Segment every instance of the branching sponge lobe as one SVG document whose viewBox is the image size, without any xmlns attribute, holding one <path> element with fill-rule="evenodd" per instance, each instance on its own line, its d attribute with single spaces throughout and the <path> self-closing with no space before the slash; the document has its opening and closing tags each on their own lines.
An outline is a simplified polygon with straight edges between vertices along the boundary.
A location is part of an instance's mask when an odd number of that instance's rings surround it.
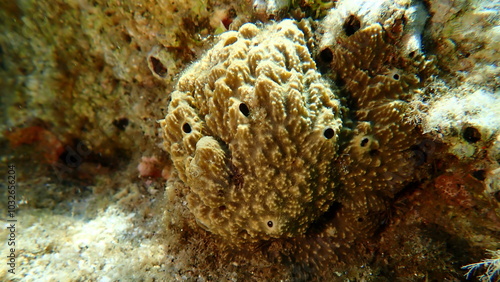
<svg viewBox="0 0 500 282">
<path fill-rule="evenodd" d="M 307 47 L 305 35 L 309 32 L 307 24 L 286 20 L 261 29 L 252 24 L 245 24 L 239 31 L 227 32 L 221 35 L 216 45 L 182 75 L 174 92 L 165 119 L 160 122 L 164 133 L 164 146 L 171 156 L 180 179 L 184 184 L 187 204 L 199 225 L 208 230 L 236 242 L 255 241 L 263 239 L 291 237 L 303 234 L 311 223 L 326 211 L 336 196 L 334 179 L 336 174 L 333 164 L 337 154 L 339 133 L 342 127 L 340 103 L 332 91 L 332 87 L 321 77 Z"/>
</svg>

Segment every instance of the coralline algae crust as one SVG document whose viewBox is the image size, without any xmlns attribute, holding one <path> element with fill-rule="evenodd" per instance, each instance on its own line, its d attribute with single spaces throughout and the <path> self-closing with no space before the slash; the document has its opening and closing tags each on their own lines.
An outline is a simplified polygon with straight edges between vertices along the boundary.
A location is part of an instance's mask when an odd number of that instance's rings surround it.
<svg viewBox="0 0 500 282">
<path fill-rule="evenodd" d="M 170 154 L 180 179 L 185 185 L 185 194 L 189 208 L 199 225 L 212 232 L 235 241 L 253 241 L 272 238 L 292 237 L 303 233 L 311 223 L 326 211 L 335 197 L 334 171 L 332 163 L 337 154 L 339 134 L 342 127 L 340 104 L 332 90 L 332 86 L 321 77 L 306 45 L 307 24 L 287 20 L 261 28 L 253 24 L 245 24 L 237 31 L 232 31 L 222 34 L 213 48 L 183 73 L 174 92 L 165 119 L 161 121 L 164 137 L 164 147 Z"/>
</svg>

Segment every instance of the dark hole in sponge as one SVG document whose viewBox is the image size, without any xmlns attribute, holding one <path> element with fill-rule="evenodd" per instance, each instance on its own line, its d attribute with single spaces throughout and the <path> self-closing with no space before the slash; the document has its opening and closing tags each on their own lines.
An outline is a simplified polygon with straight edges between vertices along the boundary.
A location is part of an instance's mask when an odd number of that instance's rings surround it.
<svg viewBox="0 0 500 282">
<path fill-rule="evenodd" d="M 361 23 L 357 16 L 353 15 L 350 15 L 345 21 L 343 25 L 343 29 L 346 35 L 349 36 L 353 35 L 356 31 L 360 29 L 361 25 Z"/>
<path fill-rule="evenodd" d="M 184 123 L 182 127 L 183 132 L 188 133 L 192 132 L 191 131 L 191 127 L 188 123 Z"/>
<path fill-rule="evenodd" d="M 330 139 L 333 138 L 333 137 L 335 133 L 333 129 L 331 128 L 327 128 L 323 133 L 323 134 L 326 139 Z"/>
<path fill-rule="evenodd" d="M 157 75 L 161 77 L 165 77 L 167 75 L 168 71 L 166 67 L 164 66 L 160 60 L 156 58 L 151 56 L 150 59 L 151 64 L 153 68 L 153 70 Z"/>
<path fill-rule="evenodd" d="M 365 147 L 367 144 L 369 140 L 369 139 L 365 137 L 365 138 L 362 139 L 360 145 L 362 146 L 360 147 Z"/>
<path fill-rule="evenodd" d="M 319 55 L 321 60 L 326 63 L 328 63 L 332 62 L 333 58 L 333 53 L 331 49 L 330 48 L 326 48 L 322 50 Z"/>
<path fill-rule="evenodd" d="M 481 138 L 481 134 L 480 133 L 476 128 L 472 127 L 467 127 L 463 132 L 463 137 L 466 141 L 470 143 L 474 143 L 478 142 Z"/>
<path fill-rule="evenodd" d="M 245 103 L 242 103 L 239 105 L 239 109 L 242 114 L 247 117 L 249 116 L 250 112 L 249 108 L 248 107 Z"/>
<path fill-rule="evenodd" d="M 399 74 L 394 74 L 393 77 L 394 80 L 399 80 L 400 78 Z"/>
<path fill-rule="evenodd" d="M 121 118 L 113 121 L 112 124 L 120 130 L 125 130 L 129 123 L 129 120 L 126 118 Z"/>
<path fill-rule="evenodd" d="M 481 181 L 485 180 L 486 178 L 486 171 L 484 170 L 476 170 L 478 171 L 474 171 L 472 175 L 475 178 Z"/>
</svg>

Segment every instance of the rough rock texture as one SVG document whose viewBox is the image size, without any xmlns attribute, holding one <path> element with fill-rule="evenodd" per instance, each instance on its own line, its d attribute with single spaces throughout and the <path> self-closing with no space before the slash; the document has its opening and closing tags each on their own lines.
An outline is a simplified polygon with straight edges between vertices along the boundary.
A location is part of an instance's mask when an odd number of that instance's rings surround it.
<svg viewBox="0 0 500 282">
<path fill-rule="evenodd" d="M 436 1 L 429 7 L 433 15 L 429 23 L 428 38 L 445 38 L 445 40 L 430 40 L 430 46 L 439 58 L 440 68 L 448 72 L 426 87 L 425 92 L 432 92 L 430 102 L 423 103 L 426 114 L 420 117 L 426 133 L 447 146 L 446 153 L 460 160 L 461 164 L 453 169 L 462 166 L 464 177 L 471 176 L 482 183 L 484 194 L 500 198 L 500 103 L 498 86 L 500 82 L 500 51 L 498 41 L 500 37 L 500 17 L 498 13 L 499 1 L 479 1 L 470 7 L 466 1 L 449 3 L 445 1 Z"/>
<path fill-rule="evenodd" d="M 303 234 L 310 223 L 327 210 L 335 196 L 335 170 L 331 162 L 337 157 L 338 139 L 342 124 L 340 117 L 340 105 L 331 89 L 331 85 L 322 79 L 306 45 L 307 39 L 300 27 L 308 30 L 304 22 L 298 24 L 289 20 L 260 29 L 252 24 L 243 25 L 238 32 L 228 32 L 222 35 L 214 47 L 183 74 L 172 97 L 166 117 L 161 123 L 165 139 L 164 147 L 170 154 L 181 179 L 186 186 L 185 193 L 189 208 L 201 226 L 212 232 L 236 241 L 288 237 Z"/>
<path fill-rule="evenodd" d="M 494 176 L 493 171 L 499 167 L 500 153 L 499 140 L 500 132 L 500 101 L 498 93 L 492 93 L 485 89 L 477 90 L 470 85 L 466 85 L 453 89 L 441 88 L 441 91 L 448 91 L 434 101 L 428 110 L 428 114 L 423 118 L 422 122 L 425 130 L 436 139 L 448 145 L 448 152 L 465 162 L 472 162 L 485 161 L 490 164 L 485 167 L 477 166 L 477 169 L 486 169 L 487 175 Z M 497 183 L 493 191 L 493 186 L 487 189 L 491 194 L 495 190 L 500 190 L 500 186 Z"/>
<path fill-rule="evenodd" d="M 451 74 L 457 74 L 457 72 L 465 72 L 467 79 L 475 81 L 482 86 L 495 87 L 499 82 L 500 70 L 498 69 L 500 48 L 498 43 L 500 39 L 500 16 L 498 12 L 499 6 L 498 1 L 454 1 L 439 0 L 430 2 L 429 11 L 433 15 L 429 22 L 426 36 L 429 41 L 429 45 L 440 59 L 440 68 Z M 452 76 L 459 79 L 459 76 Z"/>
<path fill-rule="evenodd" d="M 163 94 L 172 88 L 175 77 L 205 44 L 204 37 L 226 30 L 223 20 L 230 26 L 227 14 L 231 11 L 240 21 L 248 17 L 245 8 L 251 9 L 249 5 L 232 3 L 196 1 L 171 1 L 167 4 L 160 4 L 156 1 L 142 1 L 138 3 L 126 3 L 122 1 L 85 1 L 68 0 L 56 4 L 46 1 L 4 2 L 0 4 L 0 85 L 2 89 L 1 102 L 5 106 L 0 113 L 0 138 L 19 128 L 41 127 L 53 135 L 60 145 L 75 148 L 81 141 L 92 151 L 87 160 L 103 167 L 115 167 L 120 160 L 134 159 L 138 162 L 142 152 L 162 154 L 160 149 L 149 144 L 151 139 L 159 138 L 157 129 L 149 125 L 163 116 L 162 109 L 169 97 Z M 54 151 L 49 159 L 41 154 L 34 160 L 52 164 L 61 156 L 64 160 L 64 153 Z M 43 143 L 54 143 L 42 139 L 33 141 L 19 150 L 26 151 L 40 143 L 48 152 L 54 147 Z"/>
</svg>

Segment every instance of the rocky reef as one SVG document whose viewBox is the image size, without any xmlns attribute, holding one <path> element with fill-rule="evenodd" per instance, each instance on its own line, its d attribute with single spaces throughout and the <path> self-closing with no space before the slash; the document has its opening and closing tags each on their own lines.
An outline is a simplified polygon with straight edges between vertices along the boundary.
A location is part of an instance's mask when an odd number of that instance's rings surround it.
<svg viewBox="0 0 500 282">
<path fill-rule="evenodd" d="M 46 2 L 1 4 L 0 85 L 6 91 L 2 98 L 2 164 L 18 166 L 17 220 L 27 228 L 17 229 L 16 274 L 1 268 L 0 279 L 17 281 L 44 278 L 58 280 L 222 280 L 351 281 L 435 280 L 454 281 L 475 276 L 461 266 L 473 268 L 481 281 L 495 281 L 494 259 L 480 263 L 489 249 L 495 255 L 500 247 L 500 105 L 498 89 L 498 4 L 479 1 L 301 1 L 256 1 L 233 3 L 223 1 L 126 4 L 119 2 L 66 1 L 52 10 Z M 5 258 L 12 250 L 2 247 L 0 254 Z M 13 236 L 3 229 L 2 237 Z"/>
</svg>

